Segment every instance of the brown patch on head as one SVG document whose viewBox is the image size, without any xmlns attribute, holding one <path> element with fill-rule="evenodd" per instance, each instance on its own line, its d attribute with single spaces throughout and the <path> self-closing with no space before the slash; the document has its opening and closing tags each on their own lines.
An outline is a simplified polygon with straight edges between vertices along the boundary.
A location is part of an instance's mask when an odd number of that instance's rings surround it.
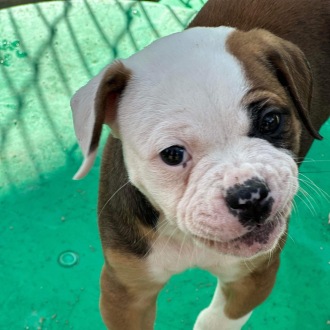
<svg viewBox="0 0 330 330">
<path fill-rule="evenodd" d="M 309 118 L 309 111 L 312 92 L 312 77 L 306 60 L 303 54 L 299 48 L 291 43 L 280 38 L 267 31 L 260 29 L 254 29 L 247 32 L 239 31 L 234 31 L 229 37 L 227 41 L 227 48 L 241 63 L 251 87 L 244 101 L 245 105 L 262 100 L 268 100 L 271 105 L 288 108 L 291 113 L 291 123 L 292 129 L 290 149 L 297 155 L 299 151 L 299 143 L 301 128 L 300 120 L 314 137 L 320 138 L 319 134 L 314 129 Z"/>
<path fill-rule="evenodd" d="M 191 22 L 189 27 L 202 26 L 216 27 L 221 26 L 227 26 L 234 27 L 242 31 L 249 31 L 256 28 L 260 28 L 269 31 L 275 35 L 291 42 L 298 46 L 306 56 L 310 64 L 314 80 L 314 87 L 311 112 L 310 117 L 315 129 L 320 129 L 321 125 L 329 118 L 330 112 L 330 95 L 329 91 L 330 79 L 330 66 L 329 57 L 330 49 L 329 26 L 330 8 L 328 0 L 299 0 L 299 2 L 292 0 L 278 0 L 274 1 L 264 0 L 252 1 L 230 0 L 208 0 L 202 9 Z M 302 162 L 314 139 L 307 130 L 303 130 L 301 136 L 299 156 Z"/>
</svg>

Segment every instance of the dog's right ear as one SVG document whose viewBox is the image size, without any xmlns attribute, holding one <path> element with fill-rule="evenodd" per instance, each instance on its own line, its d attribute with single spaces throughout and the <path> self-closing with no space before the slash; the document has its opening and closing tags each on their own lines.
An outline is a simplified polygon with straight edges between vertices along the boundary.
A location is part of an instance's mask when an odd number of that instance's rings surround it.
<svg viewBox="0 0 330 330">
<path fill-rule="evenodd" d="M 122 62 L 118 61 L 104 69 L 84 86 L 77 91 L 71 100 L 71 106 L 73 113 L 73 119 L 76 136 L 85 158 L 77 173 L 75 174 L 74 179 L 81 179 L 88 173 L 95 160 L 100 137 L 103 124 L 108 124 L 110 127 L 114 136 L 118 136 L 118 129 L 115 121 L 118 103 L 119 99 L 127 84 L 131 74 L 129 70 L 124 66 Z"/>
</svg>

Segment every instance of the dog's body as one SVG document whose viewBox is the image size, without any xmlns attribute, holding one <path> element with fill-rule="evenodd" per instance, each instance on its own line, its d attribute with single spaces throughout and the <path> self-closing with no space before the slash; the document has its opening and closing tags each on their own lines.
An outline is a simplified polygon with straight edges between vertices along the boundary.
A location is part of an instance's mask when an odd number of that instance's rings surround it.
<svg viewBox="0 0 330 330">
<path fill-rule="evenodd" d="M 76 178 L 86 175 L 95 157 L 102 124 L 107 123 L 113 130 L 104 150 L 99 191 L 99 225 L 105 260 L 101 281 L 101 311 L 105 324 L 112 330 L 145 330 L 153 328 L 157 294 L 171 276 L 190 267 L 198 267 L 212 271 L 220 280 L 211 305 L 200 314 L 195 325 L 194 330 L 240 329 L 254 308 L 268 296 L 273 286 L 279 263 L 279 253 L 284 245 L 292 199 L 297 189 L 297 163 L 303 159 L 314 138 L 320 138 L 317 131 L 330 114 L 330 60 L 330 2 L 325 0 L 273 1 L 210 0 L 193 21 L 188 30 L 162 39 L 129 58 L 106 68 L 87 85 L 78 91 L 72 102 L 76 133 L 86 158 Z M 197 26 L 223 26 L 218 28 L 192 28 Z M 313 96 L 311 73 L 314 79 Z"/>
</svg>

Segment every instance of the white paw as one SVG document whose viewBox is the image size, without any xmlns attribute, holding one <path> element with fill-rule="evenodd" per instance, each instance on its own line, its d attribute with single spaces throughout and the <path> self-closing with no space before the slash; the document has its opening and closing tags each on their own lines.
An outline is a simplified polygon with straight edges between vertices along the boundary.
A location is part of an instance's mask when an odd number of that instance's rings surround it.
<svg viewBox="0 0 330 330">
<path fill-rule="evenodd" d="M 200 313 L 194 326 L 193 330 L 240 330 L 250 317 L 252 313 L 249 314 L 239 319 L 235 320 L 230 319 L 220 310 L 216 310 L 209 307 L 205 309 Z"/>
</svg>

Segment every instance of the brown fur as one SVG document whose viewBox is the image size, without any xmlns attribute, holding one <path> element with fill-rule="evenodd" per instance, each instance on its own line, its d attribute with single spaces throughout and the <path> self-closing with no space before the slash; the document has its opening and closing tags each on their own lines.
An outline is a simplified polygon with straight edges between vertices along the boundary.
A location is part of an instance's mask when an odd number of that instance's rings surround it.
<svg viewBox="0 0 330 330">
<path fill-rule="evenodd" d="M 102 244 L 104 250 L 112 249 L 119 250 L 127 254 L 131 254 L 137 257 L 142 258 L 148 254 L 151 245 L 152 235 L 156 235 L 154 228 L 155 223 L 157 222 L 158 214 L 140 192 L 128 182 L 128 176 L 125 168 L 121 144 L 120 140 L 110 137 L 105 147 L 102 160 L 98 207 L 99 228 Z"/>
<path fill-rule="evenodd" d="M 223 288 L 223 292 L 226 298 L 225 314 L 232 319 L 237 319 L 242 317 L 247 314 L 266 299 L 270 293 L 273 287 L 276 278 L 276 274 L 279 266 L 279 258 L 275 258 L 273 263 L 264 265 L 257 270 L 245 277 L 237 281 L 226 284 Z"/>
<path fill-rule="evenodd" d="M 152 282 L 147 272 L 143 261 L 130 254 L 125 254 L 119 251 L 107 249 L 104 252 L 106 261 L 106 265 L 103 269 L 101 277 L 101 293 L 100 306 L 103 319 L 106 325 L 110 329 L 127 329 L 138 330 L 142 329 L 149 330 L 153 329 L 156 310 L 156 301 L 158 293 L 163 286 Z"/>
</svg>

